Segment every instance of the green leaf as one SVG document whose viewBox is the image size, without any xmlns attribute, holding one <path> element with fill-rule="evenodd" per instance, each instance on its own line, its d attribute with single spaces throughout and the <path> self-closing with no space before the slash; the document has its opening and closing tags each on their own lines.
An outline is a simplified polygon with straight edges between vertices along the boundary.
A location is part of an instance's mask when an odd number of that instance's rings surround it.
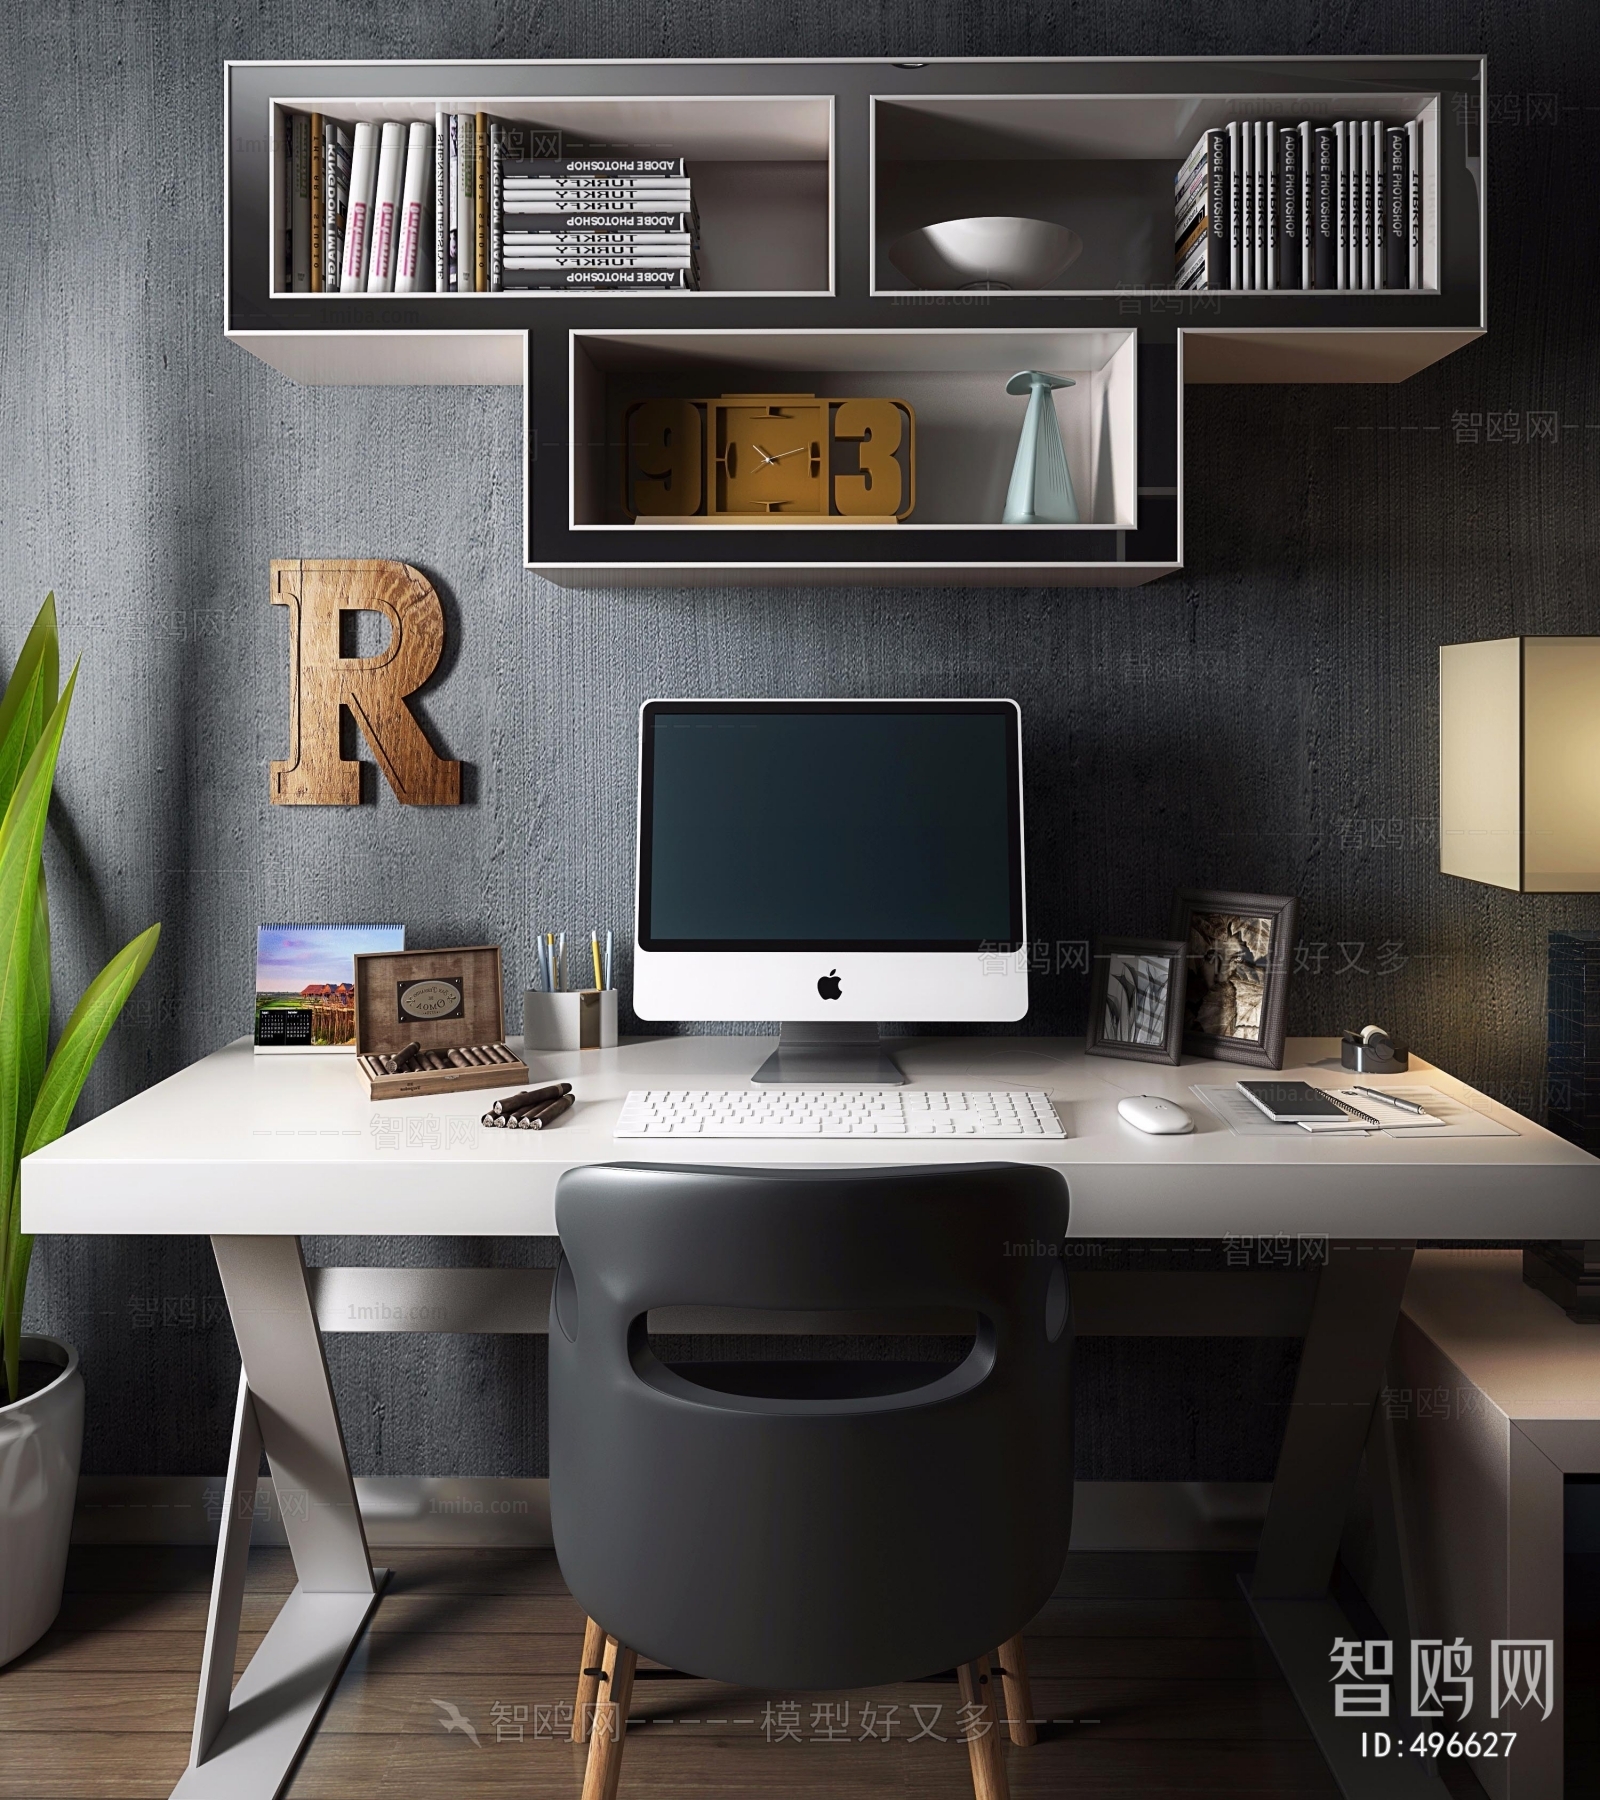
<svg viewBox="0 0 1600 1800">
<path fill-rule="evenodd" d="M 20 1110 L 37 1045 L 30 1039 L 31 997 L 37 993 L 37 971 L 32 954 L 39 900 L 39 869 L 44 830 L 58 752 L 76 678 L 75 670 L 18 782 L 0 825 L 0 1192 L 10 1193 L 15 1181 L 20 1139 L 29 1117 Z"/>
<path fill-rule="evenodd" d="M 23 1156 L 57 1139 L 65 1130 L 89 1073 L 106 1038 L 154 953 L 161 929 L 158 924 L 148 928 L 116 954 L 86 990 L 65 1026 L 44 1076 L 22 1143 Z"/>
<path fill-rule="evenodd" d="M 18 658 L 0 703 L 0 814 L 10 802 L 20 772 L 35 747 L 47 716 L 56 704 L 59 679 L 59 655 L 54 593 L 47 596 Z"/>
</svg>

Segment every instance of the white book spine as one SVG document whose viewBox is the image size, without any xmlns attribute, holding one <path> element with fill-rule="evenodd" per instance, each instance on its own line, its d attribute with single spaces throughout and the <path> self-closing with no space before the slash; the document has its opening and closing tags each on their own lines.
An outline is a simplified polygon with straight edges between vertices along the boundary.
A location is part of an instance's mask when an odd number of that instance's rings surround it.
<svg viewBox="0 0 1600 1800">
<path fill-rule="evenodd" d="M 444 292 L 449 289 L 449 214 L 448 210 L 449 142 L 448 115 L 440 108 L 435 114 L 434 137 L 434 184 L 433 200 L 434 222 L 433 251 L 435 291 Z"/>
<path fill-rule="evenodd" d="M 1265 128 L 1266 174 L 1264 215 L 1265 219 L 1267 259 L 1267 274 L 1265 286 L 1274 291 L 1280 287 L 1280 249 L 1278 241 L 1279 169 L 1278 127 L 1275 121 L 1267 121 Z"/>
<path fill-rule="evenodd" d="M 1409 284 L 1412 291 L 1423 288 L 1423 260 L 1421 143 L 1422 135 L 1420 121 L 1413 120 L 1407 123 L 1407 138 L 1409 181 L 1409 201 L 1407 210 L 1409 223 Z"/>
<path fill-rule="evenodd" d="M 382 123 L 371 219 L 366 291 L 374 293 L 394 291 L 398 210 L 405 172 L 407 133 L 406 124 L 391 121 Z"/>
<path fill-rule="evenodd" d="M 1231 121 L 1227 126 L 1227 139 L 1229 151 L 1229 216 L 1227 228 L 1229 259 L 1230 288 L 1237 290 L 1243 285 L 1241 275 L 1241 201 L 1242 175 L 1239 125 L 1237 121 Z"/>
<path fill-rule="evenodd" d="M 1360 199 L 1361 289 L 1370 291 L 1373 286 L 1372 255 L 1372 197 L 1371 127 L 1368 122 L 1363 121 L 1359 128 L 1360 172 Z"/>
<path fill-rule="evenodd" d="M 1348 150 L 1348 126 L 1344 121 L 1335 123 L 1336 184 L 1338 220 L 1336 254 L 1337 288 L 1344 291 L 1351 286 L 1349 259 L 1350 230 Z"/>
<path fill-rule="evenodd" d="M 433 171 L 433 149 L 434 127 L 419 120 L 410 125 L 405 155 L 405 173 L 400 202 L 398 244 L 394 282 L 395 291 L 409 293 L 424 288 L 422 250 Z"/>
<path fill-rule="evenodd" d="M 1254 174 L 1253 134 L 1249 120 L 1240 125 L 1241 171 L 1240 195 L 1241 203 L 1240 240 L 1241 287 L 1248 290 L 1255 287 L 1252 222 L 1254 197 Z"/>
<path fill-rule="evenodd" d="M 1257 290 L 1265 290 L 1267 284 L 1265 211 L 1266 189 L 1266 145 L 1265 122 L 1257 119 L 1253 124 L 1253 153 L 1255 173 L 1252 210 L 1254 285 Z"/>
<path fill-rule="evenodd" d="M 371 232 L 371 218 L 377 173 L 379 127 L 376 122 L 365 121 L 357 124 L 354 132 L 340 292 L 360 293 L 365 291 Z"/>
<path fill-rule="evenodd" d="M 476 123 L 474 113 L 464 112 L 458 115 L 457 246 L 458 291 L 476 292 Z"/>
<path fill-rule="evenodd" d="M 296 112 L 292 117 L 290 220 L 291 252 L 291 290 L 298 293 L 311 291 L 311 185 L 312 181 L 310 116 Z"/>
<path fill-rule="evenodd" d="M 449 291 L 459 291 L 459 197 L 460 115 L 449 114 L 448 178 L 449 188 L 447 200 L 448 238 Z"/>
<path fill-rule="evenodd" d="M 1314 285 L 1314 225 L 1312 200 L 1314 179 L 1312 161 L 1315 145 L 1315 134 L 1310 121 L 1303 121 L 1298 128 L 1301 146 L 1300 161 L 1301 202 L 1300 209 L 1301 255 L 1301 285 L 1303 290 L 1311 290 Z"/>
<path fill-rule="evenodd" d="M 1373 126 L 1372 158 L 1373 178 L 1373 252 L 1373 285 L 1376 290 L 1386 288 L 1388 183 L 1387 179 L 1385 129 L 1381 122 Z"/>
</svg>

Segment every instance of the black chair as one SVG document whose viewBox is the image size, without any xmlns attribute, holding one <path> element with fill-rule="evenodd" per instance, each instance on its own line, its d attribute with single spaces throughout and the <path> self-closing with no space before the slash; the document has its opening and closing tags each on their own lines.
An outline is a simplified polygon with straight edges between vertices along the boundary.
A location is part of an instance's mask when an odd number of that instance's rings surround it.
<svg viewBox="0 0 1600 1800">
<path fill-rule="evenodd" d="M 615 1164 L 570 1171 L 559 1182 L 556 1209 L 562 1252 L 552 1294 L 549 1355 L 551 1514 L 556 1553 L 567 1585 L 588 1616 L 573 1736 L 590 1741 L 584 1800 L 615 1795 L 637 1655 L 694 1675 L 765 1689 L 867 1687 L 957 1668 L 978 1800 L 1007 1792 L 988 1660 L 997 1651 L 1014 1742 L 1034 1741 L 1021 1631 L 1056 1587 L 1069 1541 L 1072 1495 L 1070 1318 L 1063 1254 L 1069 1195 L 1054 1170 L 1006 1164 L 789 1172 Z M 683 1306 L 878 1316 L 933 1309 L 966 1319 L 972 1346 L 958 1363 L 865 1362 L 665 1363 L 650 1346 L 650 1311 Z"/>
</svg>

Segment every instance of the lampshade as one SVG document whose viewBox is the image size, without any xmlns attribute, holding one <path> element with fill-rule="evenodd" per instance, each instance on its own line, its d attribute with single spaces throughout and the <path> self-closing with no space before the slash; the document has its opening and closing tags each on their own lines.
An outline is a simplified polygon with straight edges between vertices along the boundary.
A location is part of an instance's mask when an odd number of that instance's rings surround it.
<svg viewBox="0 0 1600 1800">
<path fill-rule="evenodd" d="M 1443 873 L 1523 892 L 1600 892 L 1600 637 L 1523 637 L 1443 646 L 1440 651 L 1440 866 Z"/>
</svg>

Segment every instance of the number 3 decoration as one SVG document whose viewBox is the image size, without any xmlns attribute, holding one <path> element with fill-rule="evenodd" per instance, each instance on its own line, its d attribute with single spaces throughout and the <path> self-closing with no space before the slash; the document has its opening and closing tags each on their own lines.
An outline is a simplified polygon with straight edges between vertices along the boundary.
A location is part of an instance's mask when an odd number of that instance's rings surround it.
<svg viewBox="0 0 1600 1800">
<path fill-rule="evenodd" d="M 623 508 L 634 519 L 709 517 L 756 523 L 790 519 L 875 518 L 886 523 L 908 517 L 915 504 L 915 414 L 908 402 L 890 398 L 828 399 L 806 394 L 735 394 L 703 399 L 660 397 L 634 402 L 624 413 Z"/>
</svg>

